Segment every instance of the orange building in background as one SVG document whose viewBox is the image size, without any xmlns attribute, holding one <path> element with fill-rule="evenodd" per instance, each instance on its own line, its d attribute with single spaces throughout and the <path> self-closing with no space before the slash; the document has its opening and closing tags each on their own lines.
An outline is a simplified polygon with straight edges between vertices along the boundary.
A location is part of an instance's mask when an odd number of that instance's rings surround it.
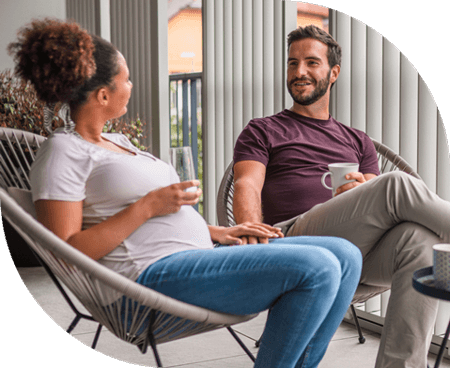
<svg viewBox="0 0 450 368">
<path fill-rule="evenodd" d="M 329 32 L 329 21 L 328 23 L 329 15 L 329 10 L 328 8 L 312 4 L 305 3 L 299 2 L 297 5 L 297 26 L 305 26 L 311 24 L 313 24 L 320 28 L 324 29 L 327 32 Z"/>
<path fill-rule="evenodd" d="M 202 72 L 202 0 L 168 0 L 168 14 L 169 18 L 168 23 L 169 74 L 181 73 Z M 313 24 L 323 29 L 328 32 L 328 8 L 311 4 L 298 2 L 297 7 L 297 25 L 302 26 Z"/>
<path fill-rule="evenodd" d="M 169 74 L 179 73 L 202 72 L 202 15 L 201 0 L 170 0 L 168 4 L 168 13 L 169 17 L 168 28 L 168 42 Z"/>
</svg>

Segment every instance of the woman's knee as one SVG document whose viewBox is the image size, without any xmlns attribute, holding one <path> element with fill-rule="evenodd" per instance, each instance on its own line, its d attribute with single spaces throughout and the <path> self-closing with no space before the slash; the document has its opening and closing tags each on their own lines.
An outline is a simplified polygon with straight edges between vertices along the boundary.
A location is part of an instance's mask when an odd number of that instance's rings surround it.
<svg viewBox="0 0 450 368">
<path fill-rule="evenodd" d="M 261 248 L 268 251 L 269 267 L 273 266 L 276 262 L 279 268 L 278 272 L 291 280 L 295 280 L 295 284 L 312 284 L 316 285 L 320 284 L 325 287 L 330 286 L 334 288 L 337 281 L 341 280 L 341 263 L 333 252 L 325 247 L 309 244 L 305 240 L 303 244 L 299 243 L 298 244 L 290 242 L 286 243 L 282 242 L 272 246 Z"/>
<path fill-rule="evenodd" d="M 327 289 L 333 293 L 338 290 L 342 277 L 343 270 L 342 269 L 342 263 L 333 252 L 328 249 L 320 247 L 313 247 L 309 252 L 309 263 L 310 263 L 308 276 L 316 287 Z M 302 265 L 300 265 L 299 269 L 303 269 Z"/>
<path fill-rule="evenodd" d="M 340 263 L 341 269 L 343 273 L 351 272 L 354 273 L 360 273 L 362 266 L 362 255 L 360 250 L 354 244 L 347 240 L 342 238 L 334 237 L 323 237 L 324 240 L 323 245 L 324 247 L 333 253 Z"/>
<path fill-rule="evenodd" d="M 334 246 L 332 249 L 333 253 L 341 260 L 343 259 L 352 260 L 352 263 L 362 264 L 362 258 L 361 251 L 354 244 L 347 240 L 343 238 L 333 237 L 329 237 Z"/>
</svg>

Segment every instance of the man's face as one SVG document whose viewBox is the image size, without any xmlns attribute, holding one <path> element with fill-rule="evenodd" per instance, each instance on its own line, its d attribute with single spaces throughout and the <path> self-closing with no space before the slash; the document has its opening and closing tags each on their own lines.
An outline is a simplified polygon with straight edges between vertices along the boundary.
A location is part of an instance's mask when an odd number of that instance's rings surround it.
<svg viewBox="0 0 450 368">
<path fill-rule="evenodd" d="M 327 54 L 327 46 L 323 43 L 314 39 L 308 38 L 291 43 L 289 50 L 287 73 L 287 85 L 289 92 L 293 99 L 297 104 L 305 106 L 310 105 L 318 101 L 329 91 L 331 70 L 328 63 Z"/>
</svg>

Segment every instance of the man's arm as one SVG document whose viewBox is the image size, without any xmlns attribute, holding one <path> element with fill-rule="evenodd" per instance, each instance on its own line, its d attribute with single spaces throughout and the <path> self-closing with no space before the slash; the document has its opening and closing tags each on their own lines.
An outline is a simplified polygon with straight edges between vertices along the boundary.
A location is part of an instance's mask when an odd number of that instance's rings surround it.
<svg viewBox="0 0 450 368">
<path fill-rule="evenodd" d="M 234 165 L 234 185 L 233 208 L 235 219 L 237 224 L 248 222 L 258 223 L 262 222 L 261 193 L 264 184 L 266 171 L 265 165 L 257 161 L 240 161 Z M 249 243 L 268 243 L 268 238 L 258 238 L 250 237 L 248 240 Z M 246 238 L 242 240 L 246 243 Z"/>
</svg>

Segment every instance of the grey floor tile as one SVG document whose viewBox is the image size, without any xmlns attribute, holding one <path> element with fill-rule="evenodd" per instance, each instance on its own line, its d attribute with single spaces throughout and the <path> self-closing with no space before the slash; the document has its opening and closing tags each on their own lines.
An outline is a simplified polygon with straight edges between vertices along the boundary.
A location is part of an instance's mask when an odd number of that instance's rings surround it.
<svg viewBox="0 0 450 368">
<path fill-rule="evenodd" d="M 238 345 L 227 330 L 224 329 L 161 345 L 158 348 L 165 368 L 251 368 L 253 365 L 250 359 Z M 354 325 L 343 322 L 335 335 L 319 368 L 373 368 L 376 357 L 379 341 L 379 335 L 365 330 L 366 343 L 361 345 L 358 341 L 358 335 Z M 20 268 L 19 274 L 30 292 L 46 313 L 59 325 L 66 330 L 74 315 L 56 288 L 42 268 Z M 88 355 L 93 354 L 96 358 L 96 363 L 102 366 L 112 366 L 114 362 L 120 367 L 131 367 L 139 366 L 156 367 L 151 349 L 144 355 L 134 346 L 119 340 L 105 329 L 101 334 L 95 354 L 89 347 L 83 347 Z M 267 317 L 267 313 L 261 313 L 258 317 L 249 322 L 233 327 L 240 337 L 253 353 L 257 354 L 258 349 L 253 344 L 261 335 Z M 98 324 L 82 320 L 72 333 L 74 344 L 82 343 L 90 347 Z M 450 368 L 450 360 L 445 359 L 441 364 L 440 368 Z M 430 366 L 433 366 L 436 357 L 433 353 L 429 357 Z M 76 302 L 80 309 L 85 310 Z M 126 362 L 131 364 L 119 363 Z"/>
<path fill-rule="evenodd" d="M 227 330 L 224 329 L 215 331 L 160 345 L 158 345 L 158 350 L 165 367 L 174 367 L 219 360 L 242 356 L 249 362 L 252 362 Z M 104 354 L 110 357 L 131 363 L 146 366 L 156 366 L 152 351 L 149 347 L 147 354 L 142 354 L 138 348 L 130 344 L 120 341 L 107 330 L 102 332 L 96 350 L 100 354 Z M 94 337 L 94 333 L 78 333 L 74 332 L 72 336 L 90 347 Z M 241 336 L 242 340 L 255 355 L 258 349 L 254 347 L 254 341 Z"/>
</svg>

